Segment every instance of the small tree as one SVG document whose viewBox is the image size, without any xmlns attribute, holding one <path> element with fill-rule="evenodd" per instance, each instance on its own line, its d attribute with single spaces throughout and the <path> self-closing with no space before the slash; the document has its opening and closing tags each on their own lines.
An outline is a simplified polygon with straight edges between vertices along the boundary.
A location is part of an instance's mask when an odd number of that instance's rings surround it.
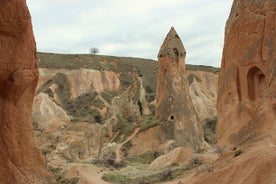
<svg viewBox="0 0 276 184">
<path fill-rule="evenodd" d="M 99 49 L 95 47 L 91 47 L 93 48 L 90 48 L 89 52 L 90 50 L 90 54 L 97 55 L 95 54 L 99 53 Z"/>
</svg>

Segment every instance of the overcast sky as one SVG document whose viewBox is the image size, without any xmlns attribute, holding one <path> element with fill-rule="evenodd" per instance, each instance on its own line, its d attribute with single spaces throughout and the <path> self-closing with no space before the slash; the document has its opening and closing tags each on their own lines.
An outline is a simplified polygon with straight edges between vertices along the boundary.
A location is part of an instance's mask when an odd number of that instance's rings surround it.
<svg viewBox="0 0 276 184">
<path fill-rule="evenodd" d="M 90 47 L 97 47 L 100 51 L 101 55 L 125 56 L 147 58 L 157 60 L 157 55 L 160 47 L 171 26 L 175 28 L 181 38 L 187 52 L 186 63 L 207 65 L 220 66 L 224 37 L 224 30 L 225 24 L 231 9 L 232 0 L 139 0 L 135 1 L 129 0 L 26 0 L 32 16 L 33 26 L 37 44 L 37 49 L 42 52 L 65 53 L 89 53 Z"/>
</svg>

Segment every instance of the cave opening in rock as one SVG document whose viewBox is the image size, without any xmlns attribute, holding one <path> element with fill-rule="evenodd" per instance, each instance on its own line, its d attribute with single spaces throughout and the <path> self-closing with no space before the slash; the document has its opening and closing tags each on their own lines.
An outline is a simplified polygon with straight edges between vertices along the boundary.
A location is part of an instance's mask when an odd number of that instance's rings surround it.
<svg viewBox="0 0 276 184">
<path fill-rule="evenodd" d="M 171 122 L 172 121 L 174 120 L 174 116 L 172 114 L 170 117 Z"/>
<path fill-rule="evenodd" d="M 255 66 L 250 69 L 247 76 L 248 90 L 248 96 L 250 100 L 254 101 L 258 99 L 262 98 L 266 96 L 266 91 L 267 87 L 266 83 L 266 79 L 264 74 L 259 68 Z"/>
</svg>

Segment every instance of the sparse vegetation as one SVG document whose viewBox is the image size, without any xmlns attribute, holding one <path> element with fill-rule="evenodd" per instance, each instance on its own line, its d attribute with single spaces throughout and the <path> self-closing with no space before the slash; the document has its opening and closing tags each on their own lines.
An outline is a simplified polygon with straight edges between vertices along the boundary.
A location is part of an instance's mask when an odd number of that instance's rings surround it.
<svg viewBox="0 0 276 184">
<path fill-rule="evenodd" d="M 204 136 L 204 140 L 211 145 L 214 145 L 216 143 L 216 139 L 215 135 L 216 134 L 215 130 L 216 132 L 216 127 L 217 119 L 212 119 L 214 120 L 206 120 L 204 124 L 203 125 Z"/>
<path fill-rule="evenodd" d="M 153 117 L 149 117 L 151 118 L 142 121 L 140 127 L 140 132 L 141 132 L 150 128 L 154 127 L 158 125 L 158 121 L 154 120 L 154 118 Z"/>
<path fill-rule="evenodd" d="M 129 136 L 134 130 L 137 126 L 137 124 L 133 122 L 125 121 L 119 118 L 118 119 L 118 120 L 112 128 L 112 131 L 115 132 L 120 131 L 119 135 Z"/>
<path fill-rule="evenodd" d="M 144 154 L 134 156 L 129 158 L 127 158 L 127 162 L 133 163 L 134 161 L 134 163 L 149 164 L 154 160 L 161 155 L 162 155 L 162 153 L 155 151 L 150 151 L 143 153 Z"/>
<path fill-rule="evenodd" d="M 171 180 L 182 174 L 182 173 L 188 169 L 179 167 L 169 168 L 163 169 L 165 170 L 153 171 L 148 169 L 147 166 L 143 165 L 144 166 L 137 166 L 137 168 L 132 170 L 131 168 L 128 168 L 128 171 L 120 171 L 107 174 L 103 175 L 102 179 L 103 178 L 105 181 L 111 182 L 117 184 L 126 184 L 149 183 L 151 184 L 158 183 Z"/>
<path fill-rule="evenodd" d="M 200 157 L 192 157 L 189 161 L 189 165 L 187 166 L 192 167 L 196 167 L 202 164 L 203 161 L 202 160 Z"/>
<path fill-rule="evenodd" d="M 97 109 L 102 109 L 108 105 L 105 104 L 112 104 L 115 96 L 120 94 L 128 88 L 132 95 L 128 97 L 134 104 L 138 104 L 142 112 L 142 104 L 139 100 L 139 86 L 132 85 L 135 80 L 133 76 L 138 76 L 142 78 L 144 87 L 146 91 L 146 99 L 149 103 L 155 100 L 157 69 L 157 63 L 151 60 L 123 57 L 101 56 L 88 54 L 80 55 L 73 55 L 51 54 L 38 53 L 39 64 L 41 68 L 56 69 L 67 69 L 71 70 L 75 69 L 84 68 L 99 70 L 111 70 L 118 73 L 121 83 L 121 88 L 117 92 L 105 91 L 98 93 L 92 90 L 73 99 L 70 90 L 70 82 L 64 73 L 58 73 L 39 88 L 38 93 L 42 92 L 48 94 L 55 102 L 63 108 L 70 117 L 72 122 L 84 121 L 88 122 L 105 123 L 105 117 L 102 117 Z M 198 157 L 192 158 L 187 167 L 182 167 L 176 164 L 163 170 L 153 171 L 149 169 L 149 164 L 163 153 L 154 150 L 128 158 L 128 152 L 133 146 L 131 140 L 122 145 L 121 149 L 122 157 L 126 157 L 124 161 L 118 163 L 113 155 L 102 160 L 98 160 L 91 162 L 94 164 L 107 167 L 114 171 L 103 176 L 104 180 L 114 183 L 126 184 L 151 184 L 171 180 L 185 171 L 201 165 L 203 161 Z M 147 130 L 160 124 L 166 134 L 168 139 L 174 139 L 174 123 L 168 125 L 164 123 L 156 121 L 154 116 L 155 106 L 152 102 L 150 106 L 151 115 L 147 116 L 141 116 L 141 122 L 136 116 L 128 112 L 129 105 L 123 111 L 124 115 L 118 117 L 114 124 L 110 122 L 111 136 L 103 139 L 112 138 L 113 142 L 121 143 L 139 127 L 140 132 Z M 60 153 L 61 157 L 68 162 L 78 162 L 87 155 L 96 154 L 90 150 L 92 133 L 88 131 L 84 131 L 77 123 L 71 123 L 62 131 L 82 131 L 81 138 L 75 142 L 69 144 L 68 148 Z M 205 139 L 208 143 L 214 144 L 215 121 L 206 123 L 206 131 L 204 131 Z M 212 67 L 196 66 L 189 65 L 187 68 L 193 71 L 207 71 L 216 73 L 220 70 Z M 59 184 L 69 182 L 77 182 L 77 177 L 71 180 L 63 178 L 65 173 L 56 168 L 57 179 Z M 62 137 L 59 141 L 60 136 L 49 135 L 48 139 L 52 142 L 62 142 Z M 190 74 L 188 78 L 191 84 L 194 80 L 201 81 L 195 74 Z M 47 158 L 48 150 L 42 150 L 43 155 Z M 105 145 L 105 140 L 101 140 Z"/>
<path fill-rule="evenodd" d="M 218 144 L 215 149 L 215 154 L 216 152 L 219 156 L 223 156 L 225 154 L 226 150 L 226 148 L 222 146 L 218 146 Z"/>
<path fill-rule="evenodd" d="M 91 55 L 92 54 L 95 55 L 99 53 L 99 49 L 95 47 L 92 47 L 92 49 L 91 47 L 89 51 Z"/>
<path fill-rule="evenodd" d="M 194 74 L 192 73 L 191 72 L 188 76 L 188 81 L 190 86 L 193 82 L 195 79 L 197 82 L 201 82 L 201 79 Z"/>
<path fill-rule="evenodd" d="M 220 70 L 219 68 L 214 67 L 210 66 L 198 65 L 192 65 L 186 64 L 186 69 L 192 71 L 202 71 L 211 72 L 215 74 L 218 74 Z"/>
<path fill-rule="evenodd" d="M 56 179 L 57 183 L 58 184 L 77 184 L 79 180 L 80 179 L 76 177 L 72 178 L 65 178 L 65 173 L 66 172 L 62 171 L 62 169 L 58 167 L 56 168 L 49 166 L 51 167 L 49 167 L 52 172 L 54 175 Z"/>
</svg>

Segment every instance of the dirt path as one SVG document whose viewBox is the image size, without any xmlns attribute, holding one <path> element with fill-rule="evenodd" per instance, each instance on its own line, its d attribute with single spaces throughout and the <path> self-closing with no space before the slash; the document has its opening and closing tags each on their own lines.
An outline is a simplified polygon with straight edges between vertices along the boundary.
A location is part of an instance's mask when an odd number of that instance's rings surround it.
<svg viewBox="0 0 276 184">
<path fill-rule="evenodd" d="M 121 147 L 130 140 L 139 132 L 140 128 L 136 128 L 132 134 L 123 142 L 122 143 L 118 143 L 115 148 L 116 159 L 116 163 L 117 162 L 121 161 Z"/>
<path fill-rule="evenodd" d="M 74 177 L 78 177 L 79 179 L 79 180 L 78 184 L 111 184 L 102 180 L 102 177 L 104 174 L 109 172 L 108 169 L 99 167 L 89 164 L 72 164 L 66 175 L 66 177 L 70 177 L 68 178 Z"/>
</svg>

